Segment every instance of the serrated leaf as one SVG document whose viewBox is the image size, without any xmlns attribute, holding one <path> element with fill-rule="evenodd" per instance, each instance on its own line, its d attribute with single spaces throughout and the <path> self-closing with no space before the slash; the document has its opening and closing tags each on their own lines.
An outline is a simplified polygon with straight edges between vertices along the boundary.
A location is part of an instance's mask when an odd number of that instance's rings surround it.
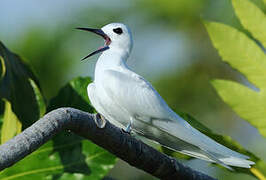
<svg viewBox="0 0 266 180">
<path fill-rule="evenodd" d="M 253 125 L 258 128 L 259 132 L 266 137 L 266 116 L 265 118 L 266 113 L 265 111 L 266 105 L 265 96 L 261 93 L 256 92 L 247 87 L 235 82 L 223 80 L 216 80 L 212 81 L 212 83 L 213 87 L 214 86 L 218 93 L 227 104 L 241 117 L 248 121 Z"/>
<path fill-rule="evenodd" d="M 213 44 L 218 51 L 219 54 L 225 62 L 229 63 L 232 67 L 236 69 L 245 75 L 249 81 L 261 89 L 262 88 L 266 88 L 266 78 L 265 74 L 266 70 L 266 56 L 262 50 L 254 41 L 249 38 L 243 33 L 239 31 L 234 28 L 224 24 L 212 22 L 206 22 L 205 24 L 208 32 Z"/>
<path fill-rule="evenodd" d="M 229 26 L 219 23 L 208 22 L 205 24 L 213 44 L 218 51 L 223 60 L 229 63 L 234 68 L 246 76 L 248 80 L 259 88 L 259 92 L 238 83 L 226 80 L 214 80 L 212 83 L 218 93 L 227 104 L 241 117 L 249 122 L 256 127 L 262 135 L 266 137 L 266 91 L 266 58 L 265 54 L 258 44 L 243 33 Z M 255 38 L 262 41 L 261 43 L 265 45 L 266 36 L 265 31 L 265 15 L 252 3 L 246 0 L 233 0 L 233 4 L 237 15 L 238 15 L 243 26 L 251 32 Z M 265 170 L 266 166 L 265 162 L 261 160 L 249 152 L 246 152 L 256 164 L 249 169 L 251 173 L 259 179 L 266 180 L 266 174 Z M 233 145 L 239 147 L 239 145 L 235 143 L 230 143 Z M 236 149 L 228 144 L 231 149 Z M 242 172 L 248 169 L 240 169 Z M 238 151 L 243 153 L 244 149 Z"/>
<path fill-rule="evenodd" d="M 36 84 L 37 80 L 26 64 L 21 60 L 19 56 L 11 52 L 0 42 L 0 50 L 1 70 L 2 68 L 1 76 L 2 78 L 0 82 L 0 99 L 4 98 L 11 103 L 12 110 L 16 115 L 17 117 L 22 123 L 23 128 L 27 127 L 40 118 L 40 112 L 39 105 L 36 98 L 34 90 L 29 80 L 32 79 Z"/>
<path fill-rule="evenodd" d="M 232 3 L 236 13 L 241 23 L 245 28 L 245 29 L 249 30 L 254 37 L 261 42 L 264 47 L 266 47 L 266 30 L 265 32 L 266 26 L 266 17 L 264 13 L 253 3 L 248 0 L 232 0 Z"/>
<path fill-rule="evenodd" d="M 1 144 L 5 143 L 7 141 L 13 137 L 21 132 L 22 126 L 21 122 L 19 120 L 13 111 L 12 110 L 10 101 L 4 100 L 5 104 L 5 108 L 3 117 L 3 121 L 1 133 Z"/>
<path fill-rule="evenodd" d="M 266 104 L 266 57 L 263 51 L 250 39 L 247 36 L 233 28 L 219 23 L 206 23 L 206 26 L 212 41 L 214 45 L 217 49 L 221 57 L 233 67 L 240 71 L 246 76 L 248 80 L 255 84 L 259 88 L 259 92 L 254 91 L 244 86 L 234 82 L 226 81 L 221 80 L 213 81 L 213 84 L 218 93 L 227 104 L 242 118 L 250 122 L 253 126 L 257 127 L 259 131 L 262 135 L 266 137 L 266 110 L 265 112 Z"/>
</svg>

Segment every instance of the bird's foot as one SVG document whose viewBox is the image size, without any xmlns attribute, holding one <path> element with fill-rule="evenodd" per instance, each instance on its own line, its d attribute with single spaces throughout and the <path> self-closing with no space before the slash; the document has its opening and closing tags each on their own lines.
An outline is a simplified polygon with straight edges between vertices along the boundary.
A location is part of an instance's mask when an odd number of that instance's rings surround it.
<svg viewBox="0 0 266 180">
<path fill-rule="evenodd" d="M 105 120 L 104 116 L 100 115 L 102 114 L 97 113 L 95 118 L 94 119 L 95 122 L 98 128 L 104 128 L 106 124 L 106 118 Z"/>
<path fill-rule="evenodd" d="M 130 134 L 132 129 L 132 122 L 133 122 L 132 118 L 130 118 L 130 122 L 129 123 L 125 129 L 122 129 L 124 132 Z"/>
</svg>

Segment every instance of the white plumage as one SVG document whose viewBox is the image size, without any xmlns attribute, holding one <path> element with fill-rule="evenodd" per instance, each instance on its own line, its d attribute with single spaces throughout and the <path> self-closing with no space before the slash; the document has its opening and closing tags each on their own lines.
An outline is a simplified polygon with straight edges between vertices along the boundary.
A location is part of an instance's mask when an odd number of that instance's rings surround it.
<svg viewBox="0 0 266 180">
<path fill-rule="evenodd" d="M 247 160 L 249 157 L 236 152 L 216 142 L 192 127 L 169 107 L 156 90 L 152 86 L 149 82 L 128 68 L 126 61 L 130 53 L 133 44 L 131 32 L 128 27 L 120 23 L 112 23 L 101 28 L 102 35 L 107 42 L 105 48 L 102 53 L 97 62 L 95 70 L 95 79 L 93 83 L 89 84 L 88 89 L 88 95 L 92 104 L 99 113 L 116 125 L 123 128 L 130 124 L 132 130 L 139 134 L 155 141 L 173 150 L 204 160 L 218 163 L 226 167 L 233 166 L 249 168 L 254 162 Z"/>
</svg>

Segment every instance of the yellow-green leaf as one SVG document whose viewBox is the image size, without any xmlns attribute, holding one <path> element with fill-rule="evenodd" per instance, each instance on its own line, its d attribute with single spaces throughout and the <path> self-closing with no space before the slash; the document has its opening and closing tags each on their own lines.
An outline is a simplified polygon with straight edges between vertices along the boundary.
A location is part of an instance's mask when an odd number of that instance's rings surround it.
<svg viewBox="0 0 266 180">
<path fill-rule="evenodd" d="M 46 110 L 46 105 L 43 97 L 38 86 L 37 85 L 32 79 L 29 79 L 31 85 L 33 89 L 35 94 L 36 102 L 38 103 L 40 116 L 41 117 L 45 114 Z"/>
<path fill-rule="evenodd" d="M 23 129 L 27 127 L 40 118 L 40 111 L 36 97 L 34 89 L 31 84 L 29 79 L 35 80 L 33 81 L 38 84 L 38 82 L 36 78 L 30 69 L 28 65 L 24 63 L 22 59 L 17 55 L 12 52 L 8 49 L 0 41 L 0 51 L 2 71 L 1 74 L 2 75 L 0 83 L 0 99 L 4 98 L 10 102 L 12 106 L 12 111 L 16 114 L 17 118 L 22 122 Z M 4 71 L 2 70 L 4 66 Z"/>
<path fill-rule="evenodd" d="M 260 88 L 266 88 L 266 57 L 264 53 L 260 47 L 252 40 L 243 33 L 234 28 L 224 24 L 212 22 L 206 22 L 205 24 L 208 32 L 213 44 L 218 51 L 223 60 L 229 63 L 232 67 L 236 69 L 245 75 L 249 81 L 255 85 Z"/>
<path fill-rule="evenodd" d="M 232 3 L 236 13 L 242 25 L 248 30 L 249 30 L 254 37 L 261 42 L 264 47 L 266 47 L 266 17 L 263 11 L 259 9 L 256 5 L 248 0 L 232 0 Z"/>
<path fill-rule="evenodd" d="M 206 27 L 213 44 L 218 51 L 223 60 L 228 63 L 234 68 L 246 76 L 246 78 L 258 88 L 258 90 L 254 90 L 254 88 L 248 87 L 236 82 L 225 80 L 214 80 L 212 83 L 218 93 L 227 104 L 241 117 L 249 122 L 256 127 L 261 134 L 266 137 L 266 61 L 266 56 L 261 47 L 246 35 L 234 28 L 221 23 L 207 22 Z M 261 42 L 265 47 L 266 41 L 266 25 L 265 14 L 253 4 L 247 0 L 232 0 L 236 13 L 244 27 L 250 31 L 255 38 Z M 250 170 L 249 172 L 261 180 L 265 180 L 266 173 L 265 170 L 266 166 L 265 162 L 253 156 L 253 154 L 249 154 L 256 163 Z"/>
<path fill-rule="evenodd" d="M 6 72 L 6 69 L 4 60 L 2 56 L 0 56 L 0 62 L 1 66 L 0 71 L 1 69 L 0 74 L 0 82 L 1 80 L 4 76 Z"/>
<path fill-rule="evenodd" d="M 235 82 L 224 80 L 216 80 L 212 81 L 212 83 L 213 87 L 214 86 L 218 93 L 222 98 L 239 116 L 248 121 L 257 128 L 262 135 L 266 136 L 266 113 L 265 109 L 266 105 L 265 96 L 263 93 L 259 93 L 252 90 L 247 87 Z"/>
<path fill-rule="evenodd" d="M 12 110 L 11 104 L 9 101 L 5 100 L 4 99 L 5 104 L 5 108 L 3 117 L 3 121 L 1 133 L 1 144 L 5 143 L 7 141 L 16 135 L 21 132 L 22 125 L 15 114 Z"/>
<path fill-rule="evenodd" d="M 234 111 L 241 117 L 249 122 L 254 126 L 258 128 L 259 132 L 266 137 L 266 66 L 266 57 L 264 53 L 254 41 L 249 38 L 243 33 L 233 28 L 223 24 L 217 23 L 206 23 L 206 27 L 213 43 L 223 60 L 227 62 L 234 68 L 238 70 L 244 74 L 248 80 L 254 84 L 259 88 L 259 92 L 254 91 L 244 86 L 234 82 L 218 80 L 213 82 L 213 84 L 216 89 L 218 93 L 227 104 L 231 106 Z"/>
</svg>

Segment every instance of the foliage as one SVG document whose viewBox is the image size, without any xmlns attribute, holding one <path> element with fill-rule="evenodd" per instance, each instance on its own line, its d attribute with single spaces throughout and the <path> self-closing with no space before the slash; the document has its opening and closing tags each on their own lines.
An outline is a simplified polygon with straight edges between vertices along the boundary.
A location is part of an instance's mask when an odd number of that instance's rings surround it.
<svg viewBox="0 0 266 180">
<path fill-rule="evenodd" d="M 215 80 L 212 82 L 218 93 L 226 103 L 230 105 L 235 112 L 241 117 L 249 122 L 256 127 L 262 135 L 266 136 L 266 114 L 265 110 L 266 104 L 266 95 L 265 91 L 266 85 L 266 56 L 262 49 L 258 44 L 243 33 L 229 26 L 219 23 L 207 22 L 206 27 L 214 45 L 225 62 L 227 62 L 234 68 L 243 74 L 252 83 L 259 89 L 259 92 L 249 87 L 242 85 L 238 83 L 226 80 Z M 264 14 L 264 18 L 259 21 L 255 29 L 248 26 L 244 26 L 253 34 L 257 34 L 261 30 L 266 28 L 266 18 Z M 248 12 L 249 7 L 240 5 L 238 4 L 245 4 L 250 5 L 251 3 L 246 0 L 241 2 L 234 0 L 234 4 L 237 13 L 243 11 Z M 240 16 L 246 24 L 251 24 L 249 18 L 247 18 Z M 263 41 L 263 33 L 266 38 L 266 32 L 263 30 L 258 35 Z M 255 9 L 261 13 L 259 9 L 252 6 L 251 11 Z M 254 15 L 259 13 L 253 12 Z"/>
<path fill-rule="evenodd" d="M 34 152 L 30 155 L 13 166 L 1 172 L 0 179 L 4 180 L 17 179 L 21 180 L 34 179 L 93 179 L 102 179 L 106 174 L 113 166 L 115 159 L 106 151 L 92 143 L 87 141 L 82 141 L 82 138 L 77 137 L 74 139 L 70 137 L 74 137 L 69 133 L 62 133 L 54 138 L 54 142 L 50 141 L 44 145 L 38 150 Z"/>
<path fill-rule="evenodd" d="M 241 117 L 249 122 L 256 127 L 261 134 L 266 137 L 266 95 L 265 91 L 266 85 L 266 56 L 263 51 L 263 47 L 245 34 L 234 28 L 221 23 L 211 22 L 206 22 L 205 24 L 213 44 L 218 51 L 223 60 L 243 74 L 247 79 L 249 81 L 257 87 L 255 88 L 249 87 L 233 81 L 225 80 L 213 80 L 212 83 L 218 93 L 227 104 Z M 232 0 L 235 11 L 243 26 L 265 47 L 266 33 L 265 34 L 266 24 L 266 16 L 261 10 L 248 0 Z M 251 172 L 259 179 L 265 179 L 266 173 L 265 171 L 266 165 L 264 161 L 260 160 L 252 154 L 248 153 L 257 164 L 251 168 Z M 244 152 L 240 148 L 239 152 Z M 259 87 L 259 91 L 255 89 Z"/>
<path fill-rule="evenodd" d="M 71 168 L 67 168 L 64 172 L 60 174 L 60 177 L 64 179 L 72 179 L 76 175 L 70 173 L 83 173 L 84 179 L 99 179 L 103 178 L 106 174 L 114 165 L 116 159 L 113 155 L 91 143 L 90 147 L 86 144 L 87 140 L 82 140 L 77 136 L 73 134 L 68 134 L 64 133 L 60 138 L 53 139 L 54 144 L 58 144 L 66 142 L 79 142 L 71 146 L 73 147 L 67 151 L 63 149 L 59 151 L 62 162 L 66 167 L 74 161 L 81 159 L 86 163 L 82 169 L 81 167 Z M 50 110 L 55 109 L 61 107 L 71 107 L 80 109 L 88 112 L 92 112 L 94 111 L 89 101 L 86 90 L 88 85 L 91 81 L 90 78 L 84 78 L 78 77 L 71 81 L 65 86 L 61 89 L 58 95 L 54 98 L 51 101 L 48 108 Z M 93 156 L 99 156 L 96 154 L 100 154 L 98 159 L 96 159 L 94 164 L 89 164 L 85 158 L 87 157 L 85 156 L 80 157 L 80 153 L 76 156 L 70 153 L 76 151 L 81 151 L 83 154 Z M 79 172 L 82 170 L 83 169 L 83 172 Z"/>
<path fill-rule="evenodd" d="M 22 125 L 21 123 L 14 112 L 12 110 L 10 102 L 6 100 L 4 100 L 5 104 L 5 110 L 3 116 L 3 123 L 1 133 L 1 144 L 5 143 L 7 141 L 13 137 L 21 132 Z"/>
<path fill-rule="evenodd" d="M 20 57 L 12 53 L 0 42 L 0 48 L 1 70 L 0 99 L 6 99 L 6 101 L 9 101 L 12 107 L 12 110 L 16 115 L 24 128 L 28 126 L 40 118 L 40 109 L 38 105 L 38 101 L 36 98 L 34 90 L 31 83 L 31 80 L 38 84 L 37 80 L 31 71 L 30 71 L 28 66 L 20 60 Z M 4 124 L 6 120 L 8 120 L 4 119 Z M 30 109 L 32 111 L 27 111 Z M 38 87 L 36 84 L 36 88 Z"/>
<path fill-rule="evenodd" d="M 69 132 L 62 132 L 36 151 L 11 167 L 6 169 L 0 173 L 0 179 L 76 179 L 102 179 L 106 174 L 115 164 L 116 158 L 108 152 L 94 144 L 80 137 Z M 12 109 L 13 103 L 22 103 L 19 105 L 32 109 L 30 105 L 34 104 L 37 108 L 36 116 L 39 118 L 45 114 L 46 110 L 46 105 L 39 87 L 33 79 L 35 78 L 29 68 L 24 65 L 21 59 L 9 51 L 1 44 L 1 79 L 0 90 L 5 105 L 5 109 L 1 121 L 3 118 L 3 124 L 1 130 L 1 142 L 3 143 L 21 131 L 21 126 L 26 124 L 27 126 L 34 122 L 29 122 L 21 121 L 20 117 L 24 117 L 26 113 L 34 113 L 34 111 L 15 111 Z M 59 94 L 51 100 L 48 109 L 49 111 L 56 108 L 64 106 L 79 108 L 85 111 L 92 112 L 94 111 L 88 99 L 86 89 L 87 85 L 91 82 L 90 78 L 76 78 L 70 82 L 60 90 Z M 28 97 L 30 93 L 33 98 L 25 100 L 28 104 L 28 106 L 17 100 L 23 100 Z M 9 91 L 8 87 L 13 90 Z M 10 98 L 11 101 L 5 100 Z"/>
</svg>

